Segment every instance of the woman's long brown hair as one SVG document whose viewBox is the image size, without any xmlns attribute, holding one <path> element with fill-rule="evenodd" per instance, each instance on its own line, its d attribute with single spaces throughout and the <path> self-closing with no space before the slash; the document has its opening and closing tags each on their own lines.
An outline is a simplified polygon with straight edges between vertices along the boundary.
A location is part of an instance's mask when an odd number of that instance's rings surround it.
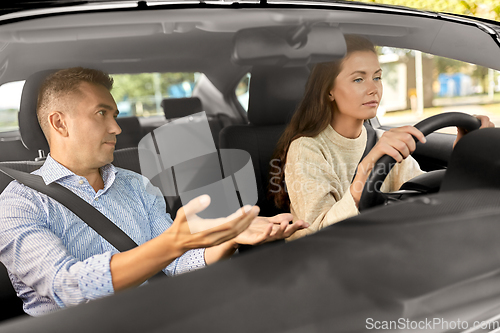
<svg viewBox="0 0 500 333">
<path fill-rule="evenodd" d="M 274 198 L 275 205 L 280 208 L 289 208 L 290 202 L 286 189 L 284 176 L 285 172 L 286 157 L 291 142 L 301 137 L 315 137 L 325 129 L 333 121 L 333 104 L 329 98 L 329 93 L 333 88 L 335 80 L 341 70 L 343 61 L 352 53 L 358 51 L 370 51 L 376 53 L 373 43 L 367 39 L 363 37 L 355 35 L 345 35 L 347 50 L 345 58 L 334 61 L 315 65 L 309 76 L 305 89 L 304 97 L 301 101 L 290 122 L 279 140 L 271 162 L 272 167 L 278 170 L 276 173 L 270 172 L 268 192 L 270 198 Z"/>
</svg>

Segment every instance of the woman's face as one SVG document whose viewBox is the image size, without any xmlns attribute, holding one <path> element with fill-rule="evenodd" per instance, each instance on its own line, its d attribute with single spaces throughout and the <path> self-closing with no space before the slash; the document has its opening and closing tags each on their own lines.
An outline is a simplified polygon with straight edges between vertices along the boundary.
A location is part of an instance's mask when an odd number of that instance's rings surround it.
<svg viewBox="0 0 500 333">
<path fill-rule="evenodd" d="M 370 51 L 357 51 L 350 54 L 343 62 L 342 68 L 334 83 L 334 87 L 330 92 L 329 98 L 332 102 L 335 101 L 334 108 L 334 118 L 345 117 L 357 119 L 369 119 L 375 117 L 378 106 L 382 95 L 383 89 L 381 79 L 382 71 L 376 54 Z"/>
</svg>

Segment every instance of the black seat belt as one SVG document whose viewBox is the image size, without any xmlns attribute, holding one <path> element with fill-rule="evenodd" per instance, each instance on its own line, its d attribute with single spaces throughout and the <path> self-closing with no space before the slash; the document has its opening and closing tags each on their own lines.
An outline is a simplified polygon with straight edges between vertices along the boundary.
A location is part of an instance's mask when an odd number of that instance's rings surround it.
<svg viewBox="0 0 500 333">
<path fill-rule="evenodd" d="M 70 190 L 59 184 L 54 182 L 48 185 L 45 184 L 42 177 L 6 167 L 0 165 L 0 171 L 22 184 L 48 196 L 57 201 L 71 211 L 86 223 L 90 227 L 119 251 L 122 252 L 129 250 L 138 246 L 126 233 L 117 226 L 98 210 Z M 166 276 L 162 270 L 155 276 Z"/>
<path fill-rule="evenodd" d="M 359 164 L 368 154 L 375 145 L 377 143 L 378 139 L 376 132 L 371 125 L 364 121 L 364 125 L 367 132 L 367 140 L 366 144 L 365 149 L 356 169 L 354 173 L 352 181 L 353 181 L 357 173 L 357 171 Z"/>
</svg>

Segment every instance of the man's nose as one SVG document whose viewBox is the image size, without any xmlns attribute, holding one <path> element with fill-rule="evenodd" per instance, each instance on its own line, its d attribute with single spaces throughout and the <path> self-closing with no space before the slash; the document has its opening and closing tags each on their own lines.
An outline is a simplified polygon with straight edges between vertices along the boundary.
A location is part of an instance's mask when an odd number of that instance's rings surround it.
<svg viewBox="0 0 500 333">
<path fill-rule="evenodd" d="M 110 132 L 112 134 L 119 135 L 122 131 L 115 118 L 114 117 L 111 123 Z"/>
</svg>

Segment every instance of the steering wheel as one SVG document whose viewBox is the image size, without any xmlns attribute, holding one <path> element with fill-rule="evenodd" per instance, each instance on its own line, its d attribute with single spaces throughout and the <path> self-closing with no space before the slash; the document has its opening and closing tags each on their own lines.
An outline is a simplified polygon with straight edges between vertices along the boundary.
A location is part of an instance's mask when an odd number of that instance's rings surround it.
<svg viewBox="0 0 500 333">
<path fill-rule="evenodd" d="M 388 195 L 380 191 L 380 189 L 386 177 L 396 162 L 392 157 L 384 154 L 376 163 L 370 175 L 365 184 L 359 203 L 359 209 L 360 211 L 380 205 L 386 204 L 389 200 Z M 444 127 L 455 126 L 462 128 L 468 131 L 479 129 L 481 125 L 480 120 L 468 114 L 457 112 L 448 112 L 430 117 L 419 122 L 414 126 L 418 129 L 426 136 L 431 133 Z M 417 147 L 422 144 L 418 140 L 414 138 L 417 143 Z"/>
</svg>

